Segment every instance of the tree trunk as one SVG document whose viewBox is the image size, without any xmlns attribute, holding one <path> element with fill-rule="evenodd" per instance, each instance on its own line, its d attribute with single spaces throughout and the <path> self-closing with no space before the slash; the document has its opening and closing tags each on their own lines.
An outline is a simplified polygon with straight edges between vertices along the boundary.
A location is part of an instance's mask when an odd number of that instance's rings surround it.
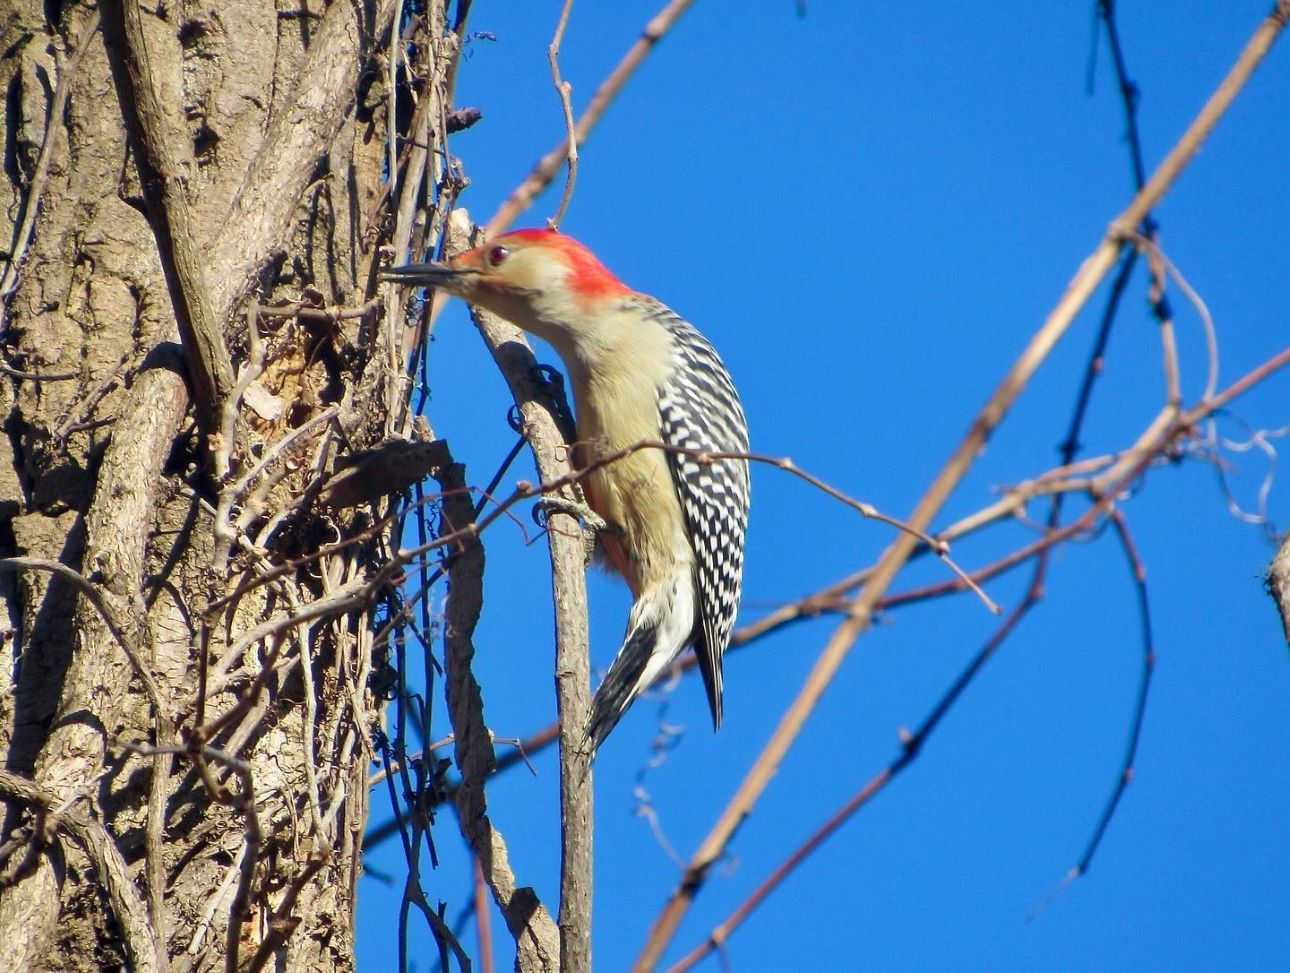
<svg viewBox="0 0 1290 973">
<path fill-rule="evenodd" d="M 266 0 L 164 4 L 154 10 L 110 0 L 94 5 L 17 3 L 0 24 L 6 136 L 0 205 L 14 226 L 1 243 L 5 436 L 0 439 L 0 623 L 9 660 L 0 669 L 0 797 L 0 970 L 279 968 L 310 971 L 352 968 L 354 900 L 367 807 L 367 774 L 379 703 L 368 686 L 383 657 L 371 616 L 387 609 L 391 533 L 383 489 L 327 490 L 337 459 L 408 434 L 402 336 L 374 296 L 375 247 L 385 239 L 386 71 L 393 0 L 280 6 Z"/>
</svg>

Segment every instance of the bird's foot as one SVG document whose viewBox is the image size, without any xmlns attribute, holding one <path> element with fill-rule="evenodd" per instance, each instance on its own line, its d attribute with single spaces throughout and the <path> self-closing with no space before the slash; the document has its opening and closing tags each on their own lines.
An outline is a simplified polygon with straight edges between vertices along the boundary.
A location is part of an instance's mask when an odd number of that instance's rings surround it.
<svg viewBox="0 0 1290 973">
<path fill-rule="evenodd" d="M 561 433 L 567 442 L 572 442 L 576 435 L 574 415 L 569 403 L 564 377 L 559 370 L 549 365 L 537 364 L 533 366 L 532 375 L 534 379 L 546 392 L 550 397 Z"/>
<path fill-rule="evenodd" d="M 549 495 L 538 500 L 538 507 L 547 518 L 552 513 L 564 513 L 580 521 L 583 526 L 584 555 L 586 563 L 590 564 L 595 553 L 597 538 L 601 532 L 613 533 L 613 528 L 602 518 L 581 498 L 571 498 Z"/>
</svg>

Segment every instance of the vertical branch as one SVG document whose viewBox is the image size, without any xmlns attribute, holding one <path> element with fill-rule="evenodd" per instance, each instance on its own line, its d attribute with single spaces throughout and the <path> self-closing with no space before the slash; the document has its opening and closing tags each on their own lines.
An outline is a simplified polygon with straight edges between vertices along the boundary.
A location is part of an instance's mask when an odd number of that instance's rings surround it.
<svg viewBox="0 0 1290 973">
<path fill-rule="evenodd" d="M 462 778 L 456 797 L 460 825 L 517 945 L 516 967 L 524 973 L 553 973 L 560 969 L 558 936 L 555 925 L 531 888 L 519 887 L 509 864 L 505 842 L 488 817 L 484 783 L 495 767 L 492 739 L 484 719 L 481 692 L 470 668 L 474 653 L 473 635 L 483 604 L 484 550 L 477 537 L 468 538 L 453 554 L 450 564 L 450 593 L 445 608 L 445 670 L 447 702 L 454 731 L 455 758 Z M 475 520 L 462 466 L 453 463 L 436 472 L 443 494 L 443 516 L 449 531 L 465 527 Z"/>
<path fill-rule="evenodd" d="M 1113 61 L 1118 85 L 1126 113 L 1126 132 L 1135 186 L 1140 189 L 1146 178 L 1138 123 L 1139 91 L 1137 86 L 1128 76 L 1127 66 L 1119 34 L 1115 8 L 1115 0 L 1098 0 L 1098 15 L 1106 27 L 1108 44 Z M 1148 214 L 1147 223 L 1151 222 Z"/>
<path fill-rule="evenodd" d="M 1086 873 L 1099 847 L 1117 807 L 1132 779 L 1156 658 L 1145 570 L 1123 515 L 1112 507 L 1107 514 L 1114 527 L 1131 572 L 1138 604 L 1142 651 L 1142 665 L 1137 696 L 1124 758 L 1110 796 L 1083 855 L 1071 874 L 1072 879 Z"/>
<path fill-rule="evenodd" d="M 1157 245 L 1149 245 L 1147 251 L 1148 264 L 1151 280 L 1149 292 L 1149 300 L 1160 328 L 1166 397 L 1166 407 L 1174 414 L 1181 410 L 1182 402 L 1180 368 L 1171 309 L 1166 294 L 1166 273 L 1162 254 Z"/>
<path fill-rule="evenodd" d="M 556 646 L 556 688 L 560 731 L 561 837 L 561 900 L 559 917 L 562 973 L 590 971 L 593 810 L 590 758 L 581 745 L 590 709 L 590 681 L 584 551 L 580 526 L 574 516 L 555 510 L 550 515 L 548 537 L 553 576 Z M 508 384 L 520 413 L 523 433 L 529 444 L 542 480 L 547 483 L 571 474 L 568 450 L 560 428 L 557 408 L 538 370 L 532 350 L 519 329 L 493 315 L 473 307 L 473 319 Z M 450 232 L 458 239 L 465 234 L 466 214 L 460 210 L 454 212 Z"/>
</svg>

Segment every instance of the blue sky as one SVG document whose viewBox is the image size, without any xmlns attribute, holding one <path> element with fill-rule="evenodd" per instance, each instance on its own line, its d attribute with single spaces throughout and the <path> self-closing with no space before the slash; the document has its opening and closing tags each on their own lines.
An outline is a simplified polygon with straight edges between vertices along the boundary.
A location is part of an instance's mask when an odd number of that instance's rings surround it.
<svg viewBox="0 0 1290 973">
<path fill-rule="evenodd" d="M 1093 92 L 1087 88 L 1094 4 L 810 3 L 803 19 L 790 0 L 736 4 L 699 1 L 649 59 L 587 144 L 565 231 L 588 243 L 621 278 L 685 313 L 716 343 L 741 388 L 756 451 L 784 456 L 894 516 L 906 516 L 1106 226 L 1132 196 L 1124 120 L 1105 43 L 1098 41 Z M 1113 534 L 1063 547 L 1053 559 L 1044 598 L 949 716 L 916 763 L 816 854 L 731 938 L 731 969 L 1285 969 L 1290 962 L 1290 661 L 1260 577 L 1274 550 L 1261 529 L 1229 516 L 1212 466 L 1191 459 L 1152 471 L 1123 509 L 1147 570 L 1158 661 L 1134 777 L 1090 872 L 1030 923 L 1026 916 L 1079 858 L 1119 770 L 1142 660 L 1135 591 Z M 693 852 L 766 741 L 837 622 L 821 617 L 728 656 L 725 728 L 713 736 L 699 683 L 686 680 L 665 700 L 640 700 L 597 760 L 596 969 L 626 969 L 678 873 L 633 806 L 633 786 L 661 717 L 687 729 L 678 747 L 645 780 L 664 832 L 683 857 Z M 898 729 L 918 724 L 996 624 L 978 602 L 962 596 L 891 612 L 860 642 L 682 926 L 667 959 L 686 953 L 840 804 L 898 753 Z M 1290 50 L 1283 39 L 1159 211 L 1163 247 L 1213 312 L 1221 347 L 1220 388 L 1286 346 Z M 562 132 L 545 56 L 560 4 L 497 0 L 476 4 L 471 25 L 498 38 L 470 44 L 457 101 L 482 108 L 485 120 L 453 142 L 473 183 L 461 201 L 482 222 Z M 1270 2 L 1121 2 L 1119 22 L 1131 74 L 1141 88 L 1141 128 L 1148 171 L 1163 157 L 1231 65 Z M 522 737 L 549 723 L 554 710 L 547 552 L 504 521 L 487 536 L 486 610 L 476 642 L 488 720 L 498 737 Z M 872 563 L 892 535 L 777 471 L 756 468 L 742 622 Z M 940 527 L 989 503 L 993 487 L 1036 476 L 1055 463 L 1106 288 L 1053 354 L 936 523 Z M 460 307 L 440 321 L 431 354 L 429 419 L 481 485 L 511 445 L 505 387 Z M 1083 437 L 1085 457 L 1127 447 L 1163 404 L 1159 341 L 1141 274 L 1130 284 Z M 557 906 L 559 836 L 555 755 L 541 755 L 536 770 L 499 776 L 489 796 L 520 881 Z M 561 62 L 579 108 L 656 10 L 655 2 L 575 3 Z M 398 889 L 366 877 L 360 889 L 359 968 L 392 969 Z M 1240 400 L 1219 429 L 1232 439 L 1290 423 L 1290 375 L 1281 375 Z M 470 896 L 469 871 L 450 812 L 435 829 L 442 867 L 423 873 L 427 893 L 455 915 Z M 618 646 L 629 598 L 621 585 L 599 574 L 591 580 L 593 666 L 606 667 Z M 1186 400 L 1199 396 L 1207 368 L 1199 317 L 1172 288 Z M 1022 527 L 1002 527 L 954 548 L 965 568 L 988 563 L 1032 537 Z M 1268 461 L 1261 453 L 1228 454 L 1238 499 L 1252 507 Z M 1271 516 L 1282 530 L 1290 518 L 1290 489 L 1282 472 L 1271 490 Z M 1025 570 L 987 586 L 1006 608 L 1024 594 Z M 919 563 L 900 576 L 895 590 L 946 577 L 943 567 Z M 399 875 L 402 863 L 392 843 L 370 856 L 372 868 Z M 429 936 L 414 931 L 415 970 L 434 968 Z M 555 210 L 559 188 L 540 199 L 524 225 L 538 225 Z M 510 944 L 497 916 L 499 968 L 510 967 Z M 390 813 L 375 796 L 374 824 Z"/>
</svg>

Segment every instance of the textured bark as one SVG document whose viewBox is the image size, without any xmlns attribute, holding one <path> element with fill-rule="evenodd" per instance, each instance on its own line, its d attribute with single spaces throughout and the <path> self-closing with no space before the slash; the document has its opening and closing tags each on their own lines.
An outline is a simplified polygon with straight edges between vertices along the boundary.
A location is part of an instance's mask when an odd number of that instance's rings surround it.
<svg viewBox="0 0 1290 973">
<path fill-rule="evenodd" d="M 1266 577 L 1268 590 L 1276 605 L 1282 624 L 1288 647 L 1290 647 L 1290 531 L 1283 538 L 1277 553 L 1270 564 Z"/>
<path fill-rule="evenodd" d="M 366 772 L 378 702 L 369 695 L 375 590 L 365 584 L 381 561 L 370 510 L 331 510 L 313 504 L 338 451 L 375 446 L 390 433 L 388 411 L 399 394 L 384 350 L 402 340 L 383 336 L 369 273 L 381 241 L 384 116 L 369 109 L 382 96 L 376 46 L 388 42 L 393 2 L 276 5 L 270 0 L 238 0 L 209 6 L 183 2 L 142 10 L 127 1 L 92 5 L 18 3 L 0 17 L 0 79 L 8 104 L 0 194 L 1 263 L 0 406 L 6 419 L 0 450 L 0 639 L 8 657 L 0 670 L 0 970 L 217 970 L 229 965 L 309 971 L 353 968 L 353 902 L 367 811 Z M 134 12 L 146 69 L 111 70 L 104 42 Z M 201 278 L 205 335 L 175 326 Z M 352 547 L 264 578 L 269 569 L 360 533 Z M 139 178 L 144 153 L 159 153 L 162 184 L 155 200 Z M 149 113 L 149 146 L 127 132 L 131 97 Z M 353 316 L 281 312 L 289 304 L 359 308 Z M 196 381 L 192 343 L 204 340 L 213 381 Z M 255 324 L 260 341 L 251 343 L 247 311 L 257 302 L 280 309 Z M 206 472 L 223 449 L 230 475 L 218 483 Z M 166 282 L 178 253 L 186 269 Z"/>
</svg>

